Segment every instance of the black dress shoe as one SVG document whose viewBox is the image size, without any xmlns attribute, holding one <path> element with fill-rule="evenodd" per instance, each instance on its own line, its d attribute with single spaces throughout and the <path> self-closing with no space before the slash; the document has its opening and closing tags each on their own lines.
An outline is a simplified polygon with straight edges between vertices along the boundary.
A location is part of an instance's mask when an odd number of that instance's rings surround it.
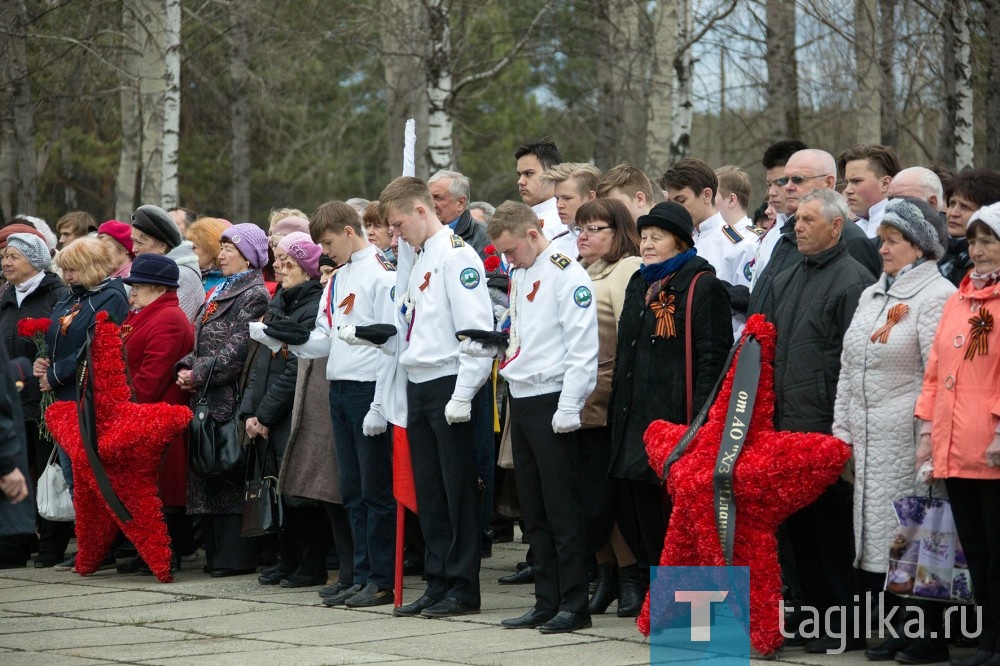
<svg viewBox="0 0 1000 666">
<path fill-rule="evenodd" d="M 36 557 L 33 561 L 34 568 L 49 568 L 53 567 L 63 561 L 66 557 L 61 557 L 58 559 L 44 559 Z"/>
<path fill-rule="evenodd" d="M 277 585 L 284 579 L 289 577 L 291 573 L 282 571 L 277 567 L 272 568 L 264 568 L 258 577 L 258 583 L 262 585 Z"/>
<path fill-rule="evenodd" d="M 314 586 L 321 586 L 325 584 L 326 580 L 326 576 L 308 576 L 296 574 L 292 574 L 280 580 L 280 587 L 285 588 L 298 588 Z"/>
<path fill-rule="evenodd" d="M 420 597 L 412 603 L 398 607 L 393 610 L 393 615 L 403 617 L 414 617 L 420 615 L 422 611 L 434 605 L 440 601 L 430 597 L 425 594 Z"/>
<path fill-rule="evenodd" d="M 556 615 L 556 611 L 546 610 L 541 610 L 533 608 L 523 615 L 517 618 L 506 619 L 501 621 L 501 625 L 507 628 L 517 629 L 520 628 L 537 628 L 549 621 Z"/>
<path fill-rule="evenodd" d="M 341 592 L 324 597 L 322 603 L 327 606 L 336 606 L 345 604 L 346 601 L 362 590 L 362 586 L 359 584 L 355 584 L 345 588 Z"/>
<path fill-rule="evenodd" d="M 346 607 L 371 607 L 393 603 L 393 593 L 392 589 L 384 588 L 380 588 L 373 583 L 369 583 L 356 594 L 345 600 Z"/>
<path fill-rule="evenodd" d="M 929 664 L 949 661 L 949 652 L 946 640 L 939 638 L 934 639 L 921 637 L 915 639 L 907 646 L 895 654 L 895 661 L 902 664 Z"/>
<path fill-rule="evenodd" d="M 338 582 L 332 585 L 327 585 L 318 590 L 318 595 L 323 598 L 329 598 L 338 595 L 353 586 L 352 584 Z"/>
<path fill-rule="evenodd" d="M 501 585 L 533 584 L 535 581 L 535 574 L 533 566 L 529 565 L 510 575 L 500 577 L 497 582 Z"/>
<path fill-rule="evenodd" d="M 968 657 L 961 659 L 957 659 L 951 660 L 951 666 L 981 666 L 995 657 L 994 653 L 980 649 Z"/>
<path fill-rule="evenodd" d="M 428 618 L 442 618 L 474 614 L 480 613 L 480 606 L 467 604 L 453 597 L 446 597 L 445 599 L 430 606 L 421 611 L 420 616 Z"/>
<path fill-rule="evenodd" d="M 551 619 L 538 627 L 539 631 L 544 634 L 565 633 L 592 627 L 591 616 L 587 613 L 581 613 L 566 611 L 560 611 Z"/>
<path fill-rule="evenodd" d="M 218 578 L 231 577 L 245 575 L 254 573 L 256 569 L 241 569 L 217 568 L 211 571 L 210 576 L 213 578 Z"/>
<path fill-rule="evenodd" d="M 121 574 L 134 574 L 138 572 L 140 567 L 144 562 L 141 557 L 137 555 L 116 566 L 116 571 Z"/>
<path fill-rule="evenodd" d="M 825 636 L 805 644 L 805 652 L 816 654 L 833 654 L 842 649 L 843 652 L 863 650 L 867 650 L 867 642 L 863 639 L 854 638 L 844 639 Z M 843 640 L 843 646 L 841 644 Z"/>
<path fill-rule="evenodd" d="M 890 637 L 880 644 L 865 651 L 865 656 L 868 661 L 890 661 L 894 659 L 896 654 L 905 648 L 910 643 L 911 639 L 901 635 L 896 637 Z"/>
</svg>

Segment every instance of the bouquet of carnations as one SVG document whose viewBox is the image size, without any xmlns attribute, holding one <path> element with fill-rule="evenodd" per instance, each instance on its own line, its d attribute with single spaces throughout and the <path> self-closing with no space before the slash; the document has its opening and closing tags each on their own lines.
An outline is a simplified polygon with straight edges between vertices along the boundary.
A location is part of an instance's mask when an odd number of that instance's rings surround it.
<svg viewBox="0 0 1000 666">
<path fill-rule="evenodd" d="M 51 320 L 47 318 L 26 318 L 18 321 L 17 330 L 19 336 L 32 339 L 36 347 L 37 353 L 36 358 L 45 358 L 46 350 L 46 344 L 45 337 L 51 325 Z M 52 438 L 44 418 L 46 409 L 55 402 L 55 396 L 53 391 L 47 390 L 41 393 L 39 423 L 38 428 L 39 436 L 51 442 Z"/>
</svg>

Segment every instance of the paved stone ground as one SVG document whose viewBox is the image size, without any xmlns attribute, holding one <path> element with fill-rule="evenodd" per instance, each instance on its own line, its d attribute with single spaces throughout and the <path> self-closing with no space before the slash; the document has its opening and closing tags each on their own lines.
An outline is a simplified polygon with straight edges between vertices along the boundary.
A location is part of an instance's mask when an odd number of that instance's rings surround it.
<svg viewBox="0 0 1000 666">
<path fill-rule="evenodd" d="M 88 577 L 45 569 L 0 570 L 0 666 L 118 664 L 271 666 L 345 664 L 472 664 L 481 666 L 527 664 L 579 666 L 646 664 L 651 660 L 648 642 L 638 633 L 632 620 L 619 619 L 612 613 L 595 617 L 593 628 L 572 634 L 546 636 L 531 630 L 508 630 L 498 626 L 501 619 L 517 616 L 533 604 L 531 586 L 498 586 L 495 579 L 512 571 L 526 547 L 519 544 L 495 545 L 493 557 L 482 562 L 482 614 L 442 620 L 391 617 L 391 605 L 366 610 L 333 609 L 321 606 L 315 588 L 289 591 L 276 586 L 259 586 L 254 575 L 214 580 L 202 572 L 203 560 L 186 564 L 172 584 L 159 584 L 154 578 L 103 571 Z M 866 662 L 860 652 L 838 655 L 808 655 L 800 649 L 784 649 L 778 656 L 778 662 L 824 666 L 857 666 Z M 671 664 L 694 664 L 703 657 L 699 652 L 676 650 L 667 658 Z M 422 590 L 420 577 L 407 577 L 404 603 L 414 600 Z"/>
</svg>

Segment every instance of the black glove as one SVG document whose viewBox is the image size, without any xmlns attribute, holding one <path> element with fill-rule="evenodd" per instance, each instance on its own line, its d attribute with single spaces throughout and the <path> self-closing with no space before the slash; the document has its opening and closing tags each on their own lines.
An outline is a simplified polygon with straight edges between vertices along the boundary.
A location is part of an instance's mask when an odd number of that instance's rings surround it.
<svg viewBox="0 0 1000 666">
<path fill-rule="evenodd" d="M 265 327 L 265 333 L 271 337 L 290 345 L 300 345 L 305 343 L 310 337 L 310 330 L 303 325 L 288 319 L 281 319 L 283 320 L 271 321 Z"/>
</svg>

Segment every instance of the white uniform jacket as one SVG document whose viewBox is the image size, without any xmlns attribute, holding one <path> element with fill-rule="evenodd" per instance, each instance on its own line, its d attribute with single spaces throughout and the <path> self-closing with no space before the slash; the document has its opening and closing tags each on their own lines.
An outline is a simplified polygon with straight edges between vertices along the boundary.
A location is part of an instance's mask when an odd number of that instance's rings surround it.
<svg viewBox="0 0 1000 666">
<path fill-rule="evenodd" d="M 466 329 L 493 330 L 493 311 L 487 288 L 483 263 L 476 251 L 447 227 L 443 227 L 426 241 L 410 267 L 406 293 L 396 295 L 396 303 L 407 328 L 401 331 L 407 343 L 399 356 L 399 362 L 405 368 L 409 382 L 420 383 L 450 375 L 458 375 L 454 396 L 472 399 L 493 368 L 491 359 L 460 354 L 456 331 Z"/>
<path fill-rule="evenodd" d="M 343 326 L 359 326 L 393 322 L 394 313 L 392 294 L 395 283 L 395 268 L 381 254 L 375 246 L 370 245 L 352 254 L 350 261 L 340 268 L 328 284 L 321 298 L 315 327 L 306 343 L 288 348 L 301 358 L 319 358 L 327 356 L 326 376 L 328 380 L 369 382 L 376 381 L 375 404 L 381 404 L 382 393 L 394 361 L 392 357 L 373 347 L 362 345 L 351 345 L 339 338 L 336 331 Z"/>
<path fill-rule="evenodd" d="M 553 252 L 551 246 L 528 268 L 517 268 L 511 272 L 511 336 L 518 348 L 509 350 L 500 372 L 508 383 L 512 397 L 519 398 L 561 392 L 561 402 L 572 402 L 579 410 L 596 385 L 598 358 L 597 308 L 593 301 L 593 284 L 585 269 L 562 253 Z"/>
</svg>

